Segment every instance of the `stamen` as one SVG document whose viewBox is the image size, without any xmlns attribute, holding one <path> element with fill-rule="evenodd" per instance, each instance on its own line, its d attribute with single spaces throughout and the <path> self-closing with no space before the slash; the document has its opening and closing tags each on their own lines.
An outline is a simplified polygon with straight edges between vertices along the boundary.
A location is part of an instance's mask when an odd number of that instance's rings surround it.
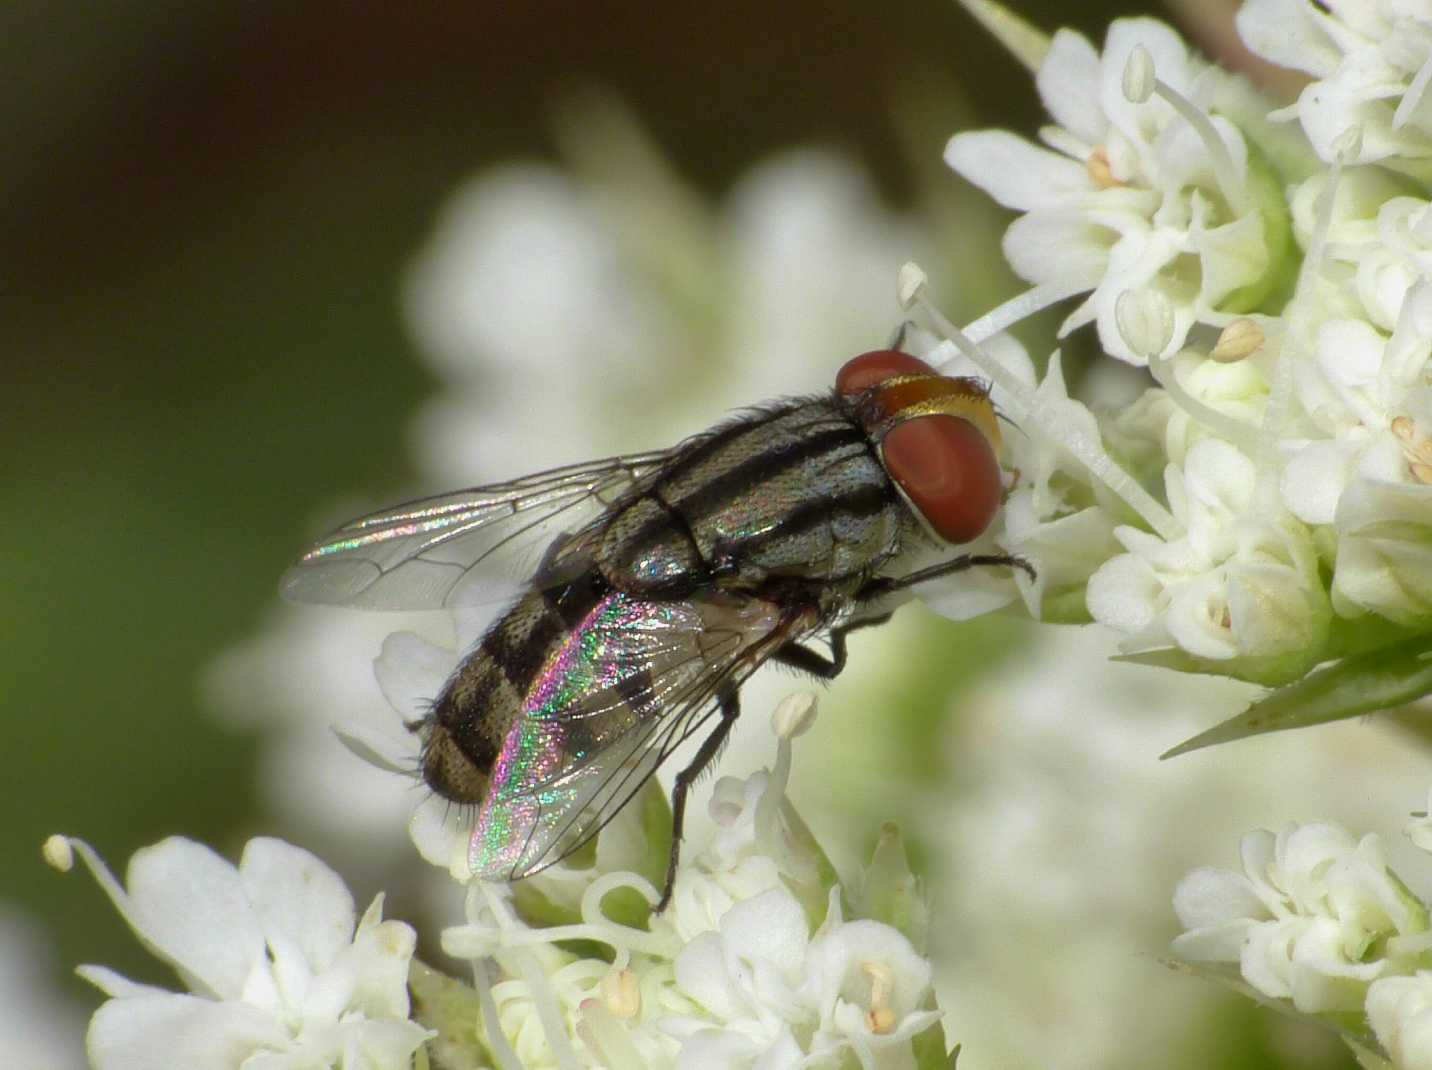
<svg viewBox="0 0 1432 1070">
<path fill-rule="evenodd" d="M 1149 368 L 1154 378 L 1172 401 L 1191 418 L 1235 445 L 1247 455 L 1257 450 L 1259 442 L 1259 428 L 1220 411 L 1188 393 L 1178 380 L 1170 360 L 1154 357 L 1149 360 Z"/>
<path fill-rule="evenodd" d="M 1144 103 L 1155 93 L 1168 103 L 1194 130 L 1207 151 L 1220 190 L 1234 215 L 1242 215 L 1247 207 L 1246 192 L 1228 149 L 1209 116 L 1171 86 L 1157 78 L 1152 56 L 1141 43 L 1132 50 L 1125 68 L 1122 85 L 1126 99 L 1135 104 Z"/>
<path fill-rule="evenodd" d="M 1264 332 L 1254 320 L 1244 317 L 1231 321 L 1222 331 L 1209 355 L 1210 359 L 1220 363 L 1234 363 L 1242 360 L 1251 355 L 1263 346 L 1266 339 Z"/>
<path fill-rule="evenodd" d="M 1045 435 L 1069 451 L 1090 473 L 1127 504 L 1165 541 L 1172 541 L 1182 534 L 1180 526 L 1170 513 L 1107 455 L 1100 442 L 1069 435 L 1067 426 L 1054 414 L 1048 413 L 1032 389 L 981 348 L 937 309 L 926 295 L 927 276 L 917 264 L 909 262 L 899 270 L 898 291 L 903 308 L 920 307 L 935 329 L 953 344 L 1019 407 L 1021 416 L 1027 419 Z"/>
<path fill-rule="evenodd" d="M 514 956 L 518 974 L 526 984 L 549 1047 L 556 1058 L 560 1070 L 580 1070 L 576 1055 L 569 1041 L 560 1008 L 538 959 L 530 953 L 520 953 Z"/>
<path fill-rule="evenodd" d="M 584 892 L 580 904 L 580 910 L 584 925 L 572 928 L 589 928 L 598 934 L 587 938 L 597 940 L 614 948 L 659 955 L 672 953 L 669 942 L 660 935 L 626 926 L 611 920 L 602 910 L 602 902 L 611 891 L 624 887 L 634 889 L 653 905 L 657 903 L 660 897 L 655 887 L 640 874 L 624 871 L 617 871 L 603 875 L 592 882 Z"/>
<path fill-rule="evenodd" d="M 1137 354 L 1146 357 L 1151 374 L 1174 403 L 1193 419 L 1234 443 L 1246 452 L 1257 447 L 1257 428 L 1230 417 L 1188 393 L 1174 374 L 1171 360 L 1161 356 L 1172 339 L 1174 325 L 1172 307 L 1164 296 L 1156 290 L 1125 290 L 1116 300 L 1115 317 L 1118 330 L 1127 345 Z"/>
<path fill-rule="evenodd" d="M 1014 324 L 1060 302 L 1091 289 L 1090 285 L 1079 283 L 1056 287 L 1048 284 L 1040 284 L 1005 301 L 966 326 L 965 332 L 972 341 L 980 344 L 993 336 L 1006 330 Z"/>
<path fill-rule="evenodd" d="M 1417 72 L 1394 113 L 1391 123 L 1393 130 L 1399 130 L 1409 122 L 1418 109 L 1432 77 L 1432 56 L 1429 56 Z"/>
<path fill-rule="evenodd" d="M 777 740 L 777 753 L 764 790 L 756 802 L 753 822 L 758 844 L 765 853 L 777 858 L 784 857 L 785 852 L 779 838 L 781 831 L 779 813 L 788 785 L 793 762 L 792 739 L 806 731 L 815 720 L 816 704 L 815 695 L 807 693 L 789 696 L 779 704 L 772 716 L 772 727 Z"/>
<path fill-rule="evenodd" d="M 488 975 L 488 962 L 484 960 L 473 962 L 474 986 L 482 1012 L 480 1020 L 484 1023 L 488 1050 L 496 1061 L 500 1070 L 524 1070 L 523 1064 L 512 1048 L 501 1028 L 499 1010 L 493 996 L 491 980 Z"/>
</svg>

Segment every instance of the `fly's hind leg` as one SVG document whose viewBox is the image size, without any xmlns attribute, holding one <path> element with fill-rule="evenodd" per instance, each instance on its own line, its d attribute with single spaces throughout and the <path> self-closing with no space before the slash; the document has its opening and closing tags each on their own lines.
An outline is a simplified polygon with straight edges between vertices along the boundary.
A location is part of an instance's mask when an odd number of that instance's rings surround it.
<svg viewBox="0 0 1432 1070">
<path fill-rule="evenodd" d="M 734 688 L 719 696 L 719 722 L 703 742 L 691 762 L 675 776 L 672 794 L 672 837 L 666 879 L 661 897 L 655 907 L 655 913 L 663 913 L 671 898 L 678 865 L 687 798 L 690 788 L 715 758 L 724 744 L 739 715 L 739 696 Z"/>
<path fill-rule="evenodd" d="M 829 641 L 832 654 L 829 658 L 796 642 L 789 642 L 777 650 L 771 657 L 774 661 L 809 673 L 822 679 L 834 679 L 844 669 L 847 659 L 846 635 L 854 631 L 888 622 L 893 615 L 893 611 L 874 617 L 831 629 Z"/>
</svg>

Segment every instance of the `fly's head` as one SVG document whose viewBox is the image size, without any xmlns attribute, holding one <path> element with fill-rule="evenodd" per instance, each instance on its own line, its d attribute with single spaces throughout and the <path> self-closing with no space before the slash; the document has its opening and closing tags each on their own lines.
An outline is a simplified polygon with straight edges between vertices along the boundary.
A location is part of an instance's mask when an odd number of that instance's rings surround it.
<svg viewBox="0 0 1432 1070">
<path fill-rule="evenodd" d="M 884 469 L 927 528 L 949 543 L 970 543 L 987 529 L 999 510 L 1003 494 L 1003 478 L 997 455 L 1001 442 L 995 411 L 985 385 L 977 379 L 944 376 L 916 357 L 892 349 L 865 353 L 848 361 L 836 376 L 837 393 L 875 445 Z"/>
</svg>

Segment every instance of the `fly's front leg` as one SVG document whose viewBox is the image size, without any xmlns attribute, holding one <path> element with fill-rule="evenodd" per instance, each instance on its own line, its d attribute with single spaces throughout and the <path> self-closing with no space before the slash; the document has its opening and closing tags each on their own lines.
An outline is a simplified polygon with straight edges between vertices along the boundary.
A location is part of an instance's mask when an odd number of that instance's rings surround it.
<svg viewBox="0 0 1432 1070">
<path fill-rule="evenodd" d="M 831 658 L 827 658 L 819 653 L 795 642 L 789 642 L 777 650 L 772 656 L 775 661 L 806 672 L 823 679 L 834 679 L 843 669 L 847 660 L 846 636 L 853 631 L 886 623 L 894 615 L 892 611 L 832 629 L 830 635 Z"/>
<path fill-rule="evenodd" d="M 976 554 L 960 556 L 949 561 L 921 569 L 902 577 L 878 577 L 868 582 L 856 592 L 856 600 L 861 601 L 877 600 L 893 592 L 911 587 L 923 582 L 959 572 L 975 567 L 990 566 L 1001 566 L 1022 569 L 1033 582 L 1037 577 L 1036 571 L 1030 563 L 1018 557 L 1004 554 Z"/>
<path fill-rule="evenodd" d="M 717 756 L 739 715 L 739 695 L 733 688 L 719 698 L 720 721 L 703 742 L 693 760 L 676 775 L 672 793 L 672 837 L 666 878 L 662 895 L 655 908 L 656 913 L 663 913 L 671 898 L 678 865 L 687 798 L 690 787 Z"/>
<path fill-rule="evenodd" d="M 896 329 L 890 337 L 887 348 L 896 351 L 902 351 L 908 334 L 916 327 L 912 320 L 904 320 Z"/>
</svg>

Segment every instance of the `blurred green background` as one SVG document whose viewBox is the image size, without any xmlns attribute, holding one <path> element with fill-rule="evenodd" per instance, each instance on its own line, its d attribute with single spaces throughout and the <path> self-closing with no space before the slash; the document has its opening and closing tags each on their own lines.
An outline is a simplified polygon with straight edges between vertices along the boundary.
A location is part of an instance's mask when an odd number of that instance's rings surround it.
<svg viewBox="0 0 1432 1070">
<path fill-rule="evenodd" d="M 256 739 L 223 728 L 201 710 L 195 677 L 219 651 L 252 632 L 274 600 L 277 576 L 313 530 L 317 506 L 347 493 L 383 494 L 413 479 L 404 432 L 414 406 L 432 389 L 398 315 L 397 281 L 448 192 L 480 168 L 515 157 L 555 158 L 551 114 L 570 94 L 598 86 L 616 91 L 693 185 L 717 195 L 753 161 L 790 144 L 829 144 L 863 161 L 892 205 L 910 205 L 955 128 L 1000 125 L 1031 132 L 1043 119 L 1030 79 L 955 4 L 942 0 L 661 6 L 641 3 L 178 3 L 96 4 L 59 0 L 0 11 L 0 55 L 13 89 L 0 99 L 5 149 L 0 164 L 0 456 L 0 551 L 8 565 L 3 687 L 8 818 L 0 828 L 0 898 L 42 922 L 55 942 L 57 977 L 84 960 L 164 982 L 87 878 L 63 878 L 41 864 L 38 845 L 56 830 L 86 837 L 118 866 L 137 847 L 174 833 L 196 837 L 232 856 L 247 836 L 271 830 L 255 788 Z M 1231 4 L 1193 1 L 1164 14 L 1229 66 L 1243 63 L 1230 43 Z M 1098 41 L 1109 18 L 1142 10 L 1122 2 L 1028 2 L 1016 6 L 1040 26 L 1075 25 Z M 62 981 L 91 1006 L 98 994 L 73 980 Z M 964 316 L 988 301 L 971 296 Z"/>
</svg>

